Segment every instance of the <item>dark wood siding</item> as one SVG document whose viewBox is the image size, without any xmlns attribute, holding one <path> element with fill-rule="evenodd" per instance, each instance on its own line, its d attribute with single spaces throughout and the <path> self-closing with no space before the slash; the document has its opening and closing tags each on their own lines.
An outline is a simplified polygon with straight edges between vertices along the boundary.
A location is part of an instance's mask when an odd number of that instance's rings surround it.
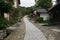
<svg viewBox="0 0 60 40">
<path fill-rule="evenodd" d="M 57 0 L 57 4 L 58 2 L 59 4 L 60 0 Z"/>
</svg>

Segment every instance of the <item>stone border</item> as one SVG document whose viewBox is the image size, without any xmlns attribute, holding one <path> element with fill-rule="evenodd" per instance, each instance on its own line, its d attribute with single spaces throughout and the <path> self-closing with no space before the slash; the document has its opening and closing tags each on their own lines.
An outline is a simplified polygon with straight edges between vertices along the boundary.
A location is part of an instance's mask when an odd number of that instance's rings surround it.
<svg viewBox="0 0 60 40">
<path fill-rule="evenodd" d="M 25 32 L 25 25 L 22 19 L 20 26 L 16 28 L 17 29 L 13 31 L 5 40 L 24 40 Z"/>
</svg>

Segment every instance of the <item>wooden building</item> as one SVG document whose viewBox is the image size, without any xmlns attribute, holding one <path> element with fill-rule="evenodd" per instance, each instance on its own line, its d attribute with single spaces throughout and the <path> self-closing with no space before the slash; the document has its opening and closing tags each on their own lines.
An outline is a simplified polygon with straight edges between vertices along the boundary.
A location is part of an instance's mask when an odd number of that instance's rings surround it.
<svg viewBox="0 0 60 40">
<path fill-rule="evenodd" d="M 60 2 L 59 4 L 60 1 L 57 0 L 57 3 L 54 7 L 50 8 L 48 12 L 50 13 L 50 17 L 52 24 L 56 25 L 60 25 Z"/>
</svg>

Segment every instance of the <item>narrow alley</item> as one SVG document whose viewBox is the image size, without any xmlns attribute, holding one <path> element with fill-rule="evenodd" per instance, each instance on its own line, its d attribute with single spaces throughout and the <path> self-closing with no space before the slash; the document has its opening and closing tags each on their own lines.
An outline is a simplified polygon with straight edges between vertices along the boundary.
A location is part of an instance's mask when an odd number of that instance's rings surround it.
<svg viewBox="0 0 60 40">
<path fill-rule="evenodd" d="M 60 0 L 1 0 L 0 3 L 0 40 L 60 40 Z"/>
<path fill-rule="evenodd" d="M 36 26 L 35 28 L 35 24 L 34 26 L 31 22 L 30 23 L 27 16 L 25 16 L 24 15 L 23 20 L 19 27 L 6 38 L 5 40 L 48 40 L 46 38 L 41 31 L 42 30 L 39 30 Z"/>
<path fill-rule="evenodd" d="M 36 27 L 34 26 L 36 25 L 34 25 L 30 22 L 29 21 L 26 15 L 23 19 L 25 23 L 26 31 L 24 40 L 47 40 L 41 31 L 42 30 L 40 30 Z"/>
</svg>

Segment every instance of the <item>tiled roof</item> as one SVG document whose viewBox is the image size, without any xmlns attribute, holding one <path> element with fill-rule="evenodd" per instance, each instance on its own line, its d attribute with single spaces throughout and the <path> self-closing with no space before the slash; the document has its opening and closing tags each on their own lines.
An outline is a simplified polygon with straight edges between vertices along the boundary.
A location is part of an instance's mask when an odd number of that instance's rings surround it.
<svg viewBox="0 0 60 40">
<path fill-rule="evenodd" d="M 47 10 L 45 9 L 37 9 L 37 12 L 47 12 Z"/>
</svg>

